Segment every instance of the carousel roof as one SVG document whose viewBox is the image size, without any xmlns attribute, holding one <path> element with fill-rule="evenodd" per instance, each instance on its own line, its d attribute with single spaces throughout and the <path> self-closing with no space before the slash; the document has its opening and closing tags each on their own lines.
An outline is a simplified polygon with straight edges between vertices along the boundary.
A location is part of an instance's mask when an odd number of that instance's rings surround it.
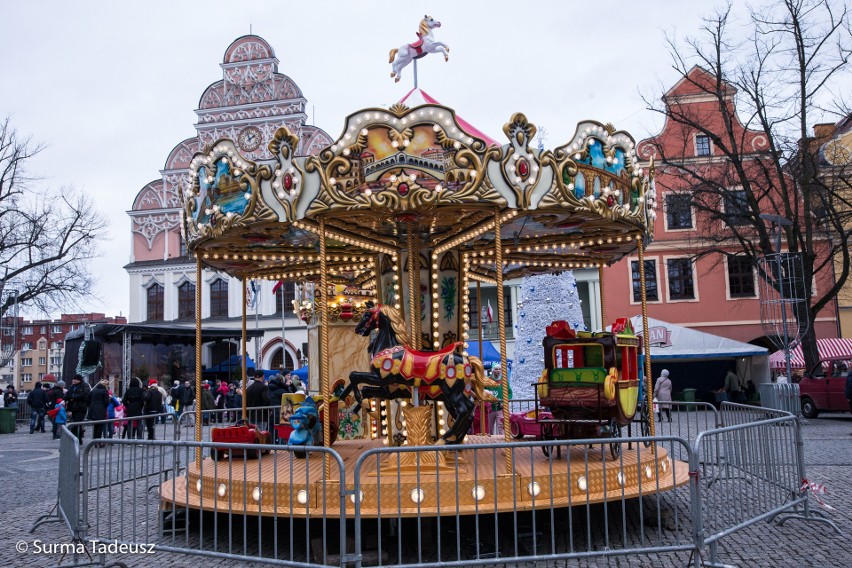
<svg viewBox="0 0 852 568">
<path fill-rule="evenodd" d="M 494 278 L 495 225 L 499 222 L 506 277 L 609 264 L 636 250 L 637 239 L 648 239 L 653 230 L 654 183 L 640 168 L 632 137 L 608 124 L 582 121 L 569 141 L 549 151 L 529 147 L 537 128 L 517 112 L 502 129 L 509 142 L 501 146 L 459 118 L 452 109 L 432 102 L 423 91 L 414 91 L 403 100 L 412 101 L 422 96 L 426 103 L 411 108 L 400 102 L 389 109 L 363 109 L 348 116 L 336 141 L 313 156 L 295 157 L 299 139 L 285 127 L 279 129 L 268 147 L 277 160 L 259 164 L 243 158 L 232 140 L 220 140 L 206 153 L 196 154 L 190 165 L 190 185 L 184 193 L 184 232 L 189 248 L 202 256 L 205 264 L 239 277 L 308 280 L 319 279 L 318 235 L 321 222 L 324 226 L 329 273 L 353 281 L 353 275 L 369 273 L 378 253 L 397 254 L 415 237 L 420 248 L 437 254 L 456 249 L 467 255 L 473 276 L 485 280 Z"/>
</svg>

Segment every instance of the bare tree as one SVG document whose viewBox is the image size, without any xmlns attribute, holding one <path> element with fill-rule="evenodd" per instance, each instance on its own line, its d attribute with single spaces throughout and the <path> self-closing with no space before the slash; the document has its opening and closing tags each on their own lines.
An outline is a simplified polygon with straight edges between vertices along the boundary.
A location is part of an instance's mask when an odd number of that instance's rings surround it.
<svg viewBox="0 0 852 568">
<path fill-rule="evenodd" d="M 835 168 L 830 177 L 821 174 L 817 145 L 808 134 L 816 118 L 846 116 L 850 62 L 850 20 L 848 7 L 829 0 L 788 0 L 750 8 L 746 35 L 734 23 L 730 5 L 705 20 L 699 36 L 681 41 L 668 37 L 673 66 L 682 81 L 707 104 L 698 106 L 672 97 L 663 97 L 662 104 L 645 97 L 650 109 L 663 114 L 670 125 L 684 137 L 675 144 L 653 143 L 662 169 L 672 176 L 674 189 L 686 190 L 697 214 L 696 232 L 690 246 L 697 256 L 715 255 L 719 258 L 743 255 L 752 261 L 776 251 L 771 227 L 759 216 L 768 213 L 793 221 L 784 229 L 783 243 L 789 252 L 802 254 L 804 271 L 802 297 L 811 299 L 796 316 L 800 323 L 813 322 L 816 314 L 831 303 L 850 276 L 850 172 Z M 696 133 L 708 137 L 713 147 L 712 160 L 697 160 L 692 138 Z M 818 358 L 812 324 L 802 341 L 806 364 L 810 367 Z M 835 267 L 833 285 L 812 290 L 813 276 Z M 696 66 L 707 72 L 695 74 Z M 759 275 L 771 280 L 772 275 Z"/>
<path fill-rule="evenodd" d="M 77 306 L 81 298 L 91 293 L 94 278 L 89 269 L 89 261 L 98 255 L 98 240 L 103 237 L 107 226 L 106 220 L 94 207 L 89 197 L 69 186 L 53 191 L 40 187 L 38 178 L 31 175 L 26 166 L 43 148 L 28 138 L 20 138 L 7 117 L 0 125 L 0 319 L 4 316 L 17 299 L 19 305 L 34 307 L 46 313 Z M 12 288 L 16 291 L 16 296 L 2 293 Z"/>
</svg>

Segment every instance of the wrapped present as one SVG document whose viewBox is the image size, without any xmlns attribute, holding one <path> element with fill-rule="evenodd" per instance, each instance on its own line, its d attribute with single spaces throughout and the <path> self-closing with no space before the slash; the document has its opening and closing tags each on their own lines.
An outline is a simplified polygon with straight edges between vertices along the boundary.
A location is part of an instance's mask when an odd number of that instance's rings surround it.
<svg viewBox="0 0 852 568">
<path fill-rule="evenodd" d="M 553 321 L 553 323 L 545 328 L 547 336 L 559 339 L 570 339 L 576 337 L 576 332 L 573 330 L 568 322 L 563 320 Z"/>
</svg>

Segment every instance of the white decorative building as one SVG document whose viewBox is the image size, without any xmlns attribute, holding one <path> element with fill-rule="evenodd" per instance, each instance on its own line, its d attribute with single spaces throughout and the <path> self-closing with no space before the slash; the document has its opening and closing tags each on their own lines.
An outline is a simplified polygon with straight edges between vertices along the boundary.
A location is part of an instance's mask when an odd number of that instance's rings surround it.
<svg viewBox="0 0 852 568">
<path fill-rule="evenodd" d="M 206 88 L 200 99 L 194 136 L 177 144 L 169 154 L 159 178 L 149 183 L 138 192 L 130 211 L 132 238 L 130 263 L 125 267 L 130 277 L 130 323 L 167 321 L 192 327 L 195 317 L 195 261 L 187 256 L 180 232 L 179 187 L 185 182 L 191 157 L 223 137 L 236 141 L 243 156 L 256 161 L 271 159 L 267 146 L 277 128 L 285 126 L 300 136 L 299 155 L 313 154 L 333 141 L 325 132 L 307 123 L 306 99 L 294 81 L 278 71 L 278 61 L 271 46 L 259 36 L 249 35 L 237 39 L 227 48 L 221 65 L 223 77 Z M 284 286 L 273 295 L 273 283 L 258 281 L 255 306 L 249 309 L 249 327 L 267 331 L 258 344 L 248 346 L 249 356 L 265 369 L 276 368 L 282 362 L 282 304 L 289 308 L 293 292 L 292 285 Z M 206 326 L 237 328 L 241 325 L 241 282 L 206 269 L 203 274 L 202 313 Z M 305 325 L 288 310 L 284 321 L 288 367 L 298 367 L 307 355 Z M 237 345 L 215 344 L 205 346 L 202 360 L 208 367 L 237 352 Z"/>
</svg>

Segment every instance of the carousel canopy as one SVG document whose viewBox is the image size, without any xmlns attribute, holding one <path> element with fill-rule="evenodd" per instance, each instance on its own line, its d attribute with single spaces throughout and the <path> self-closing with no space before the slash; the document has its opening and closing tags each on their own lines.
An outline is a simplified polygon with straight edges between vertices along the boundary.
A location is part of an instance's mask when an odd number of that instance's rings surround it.
<svg viewBox="0 0 852 568">
<path fill-rule="evenodd" d="M 360 284 L 370 282 L 382 254 L 392 257 L 416 241 L 418 249 L 437 255 L 454 249 L 464 255 L 471 277 L 486 281 L 495 279 L 495 237 L 500 237 L 505 278 L 609 264 L 636 250 L 638 240 L 651 236 L 655 212 L 653 183 L 640 168 L 633 138 L 609 125 L 585 120 L 565 143 L 553 149 L 541 150 L 529 147 L 537 129 L 523 114 L 516 113 L 503 128 L 508 142 L 500 146 L 420 90 L 407 98 L 422 98 L 425 104 L 360 110 L 347 118 L 337 140 L 314 156 L 295 157 L 298 138 L 282 126 L 268 145 L 276 161 L 259 164 L 243 158 L 232 140 L 221 140 L 193 158 L 184 198 L 184 232 L 189 248 L 202 257 L 205 265 L 241 277 L 304 281 L 320 280 L 319 235 L 322 223 L 328 274 L 332 281 Z"/>
</svg>

